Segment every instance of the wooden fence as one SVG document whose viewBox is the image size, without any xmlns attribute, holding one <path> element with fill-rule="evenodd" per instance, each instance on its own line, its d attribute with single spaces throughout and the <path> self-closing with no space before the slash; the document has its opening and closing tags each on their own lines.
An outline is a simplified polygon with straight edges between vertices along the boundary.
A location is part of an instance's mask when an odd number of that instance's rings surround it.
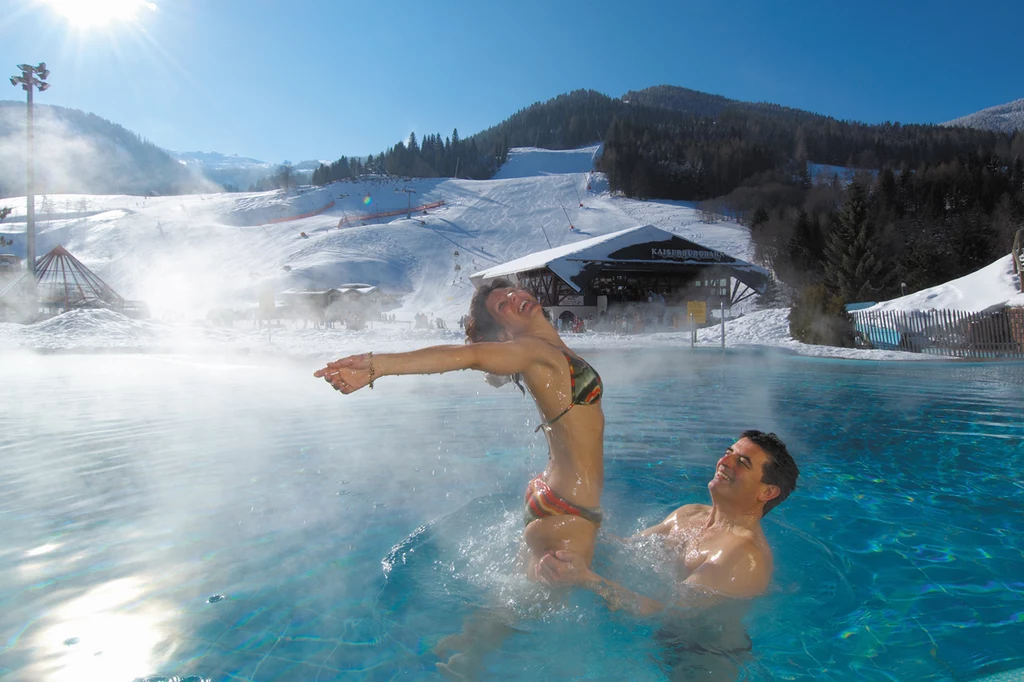
<svg viewBox="0 0 1024 682">
<path fill-rule="evenodd" d="M 859 342 L 866 347 L 890 350 L 897 350 L 963 358 L 1001 358 L 1024 359 L 1024 307 L 1010 307 L 994 311 L 970 312 L 946 310 L 912 311 L 852 311 Z"/>
</svg>

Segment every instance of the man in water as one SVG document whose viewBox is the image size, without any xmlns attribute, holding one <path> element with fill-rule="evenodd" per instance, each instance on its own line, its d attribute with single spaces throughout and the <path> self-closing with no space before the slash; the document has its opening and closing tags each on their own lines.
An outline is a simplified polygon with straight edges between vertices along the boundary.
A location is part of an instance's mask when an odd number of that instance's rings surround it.
<svg viewBox="0 0 1024 682">
<path fill-rule="evenodd" d="M 667 613 L 671 621 L 657 636 L 668 648 L 669 665 L 678 669 L 681 663 L 705 671 L 749 648 L 751 642 L 734 617 L 732 632 L 713 645 L 692 642 L 692 632 L 706 629 L 692 625 L 712 611 L 736 611 L 725 603 L 748 599 L 765 593 L 773 571 L 773 556 L 761 526 L 761 518 L 788 497 L 795 487 L 799 469 L 784 444 L 775 434 L 751 430 L 745 431 L 717 462 L 715 473 L 708 484 L 712 505 L 689 504 L 679 507 L 658 524 L 641 532 L 640 537 L 659 536 L 672 556 L 676 581 L 675 596 L 669 604 L 644 596 L 597 574 L 575 553 L 561 550 L 543 557 L 538 570 L 540 578 L 552 585 L 574 585 L 586 588 L 601 597 L 613 611 L 621 609 L 643 617 Z M 687 618 L 690 624 L 679 624 Z"/>
</svg>

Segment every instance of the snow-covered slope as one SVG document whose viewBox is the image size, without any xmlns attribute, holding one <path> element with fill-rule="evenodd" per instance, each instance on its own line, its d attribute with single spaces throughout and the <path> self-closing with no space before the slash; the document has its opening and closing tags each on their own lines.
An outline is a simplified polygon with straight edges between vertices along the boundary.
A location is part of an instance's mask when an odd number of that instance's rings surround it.
<svg viewBox="0 0 1024 682">
<path fill-rule="evenodd" d="M 530 177 L 541 175 L 587 173 L 593 170 L 595 160 L 600 153 L 601 146 L 592 146 L 574 150 L 558 151 L 535 148 L 514 148 L 509 151 L 508 159 L 493 179 L 504 179 Z"/>
<path fill-rule="evenodd" d="M 155 197 L 68 195 L 37 197 L 37 250 L 40 255 L 60 243 L 125 297 L 147 301 L 158 319 L 199 319 L 214 307 L 244 308 L 255 304 L 260 288 L 268 284 L 279 292 L 289 288 L 325 288 L 353 281 L 374 284 L 401 296 L 402 313 L 428 312 L 454 320 L 463 314 L 473 289 L 468 274 L 536 251 L 643 224 L 652 224 L 747 261 L 753 255 L 747 230 L 735 223 L 702 224 L 696 211 L 678 202 L 641 202 L 610 196 L 603 176 L 591 172 L 597 147 L 567 151 L 515 149 L 496 180 L 478 181 L 455 179 L 373 179 L 299 191 Z M 15 242 L 11 250 L 24 254 L 24 198 L 0 201 L 15 212 L 0 225 L 0 232 Z M 424 214 L 357 221 L 356 216 L 407 208 L 408 188 L 413 206 L 444 200 L 444 206 Z M 285 222 L 272 222 L 321 210 L 333 202 L 333 206 L 318 215 Z"/>
<path fill-rule="evenodd" d="M 959 126 L 989 130 L 1007 133 L 1011 133 L 1017 130 L 1024 130 L 1024 98 L 1007 103 L 987 108 L 971 114 L 940 124 L 946 126 Z"/>
<path fill-rule="evenodd" d="M 638 225 L 651 224 L 747 261 L 754 257 L 748 230 L 734 222 L 701 223 L 698 212 L 682 202 L 630 200 L 609 195 L 606 180 L 588 166 L 596 149 L 567 151 L 513 150 L 503 177 L 486 181 L 446 179 L 399 180 L 383 178 L 284 192 L 153 197 L 70 195 L 37 197 L 38 249 L 40 254 L 61 243 L 127 298 L 148 301 L 155 319 L 139 322 L 108 311 L 77 311 L 29 326 L 0 322 L 0 348 L 194 350 L 206 352 L 263 352 L 322 357 L 366 349 L 405 350 L 440 342 L 459 343 L 458 330 L 413 330 L 409 324 L 377 325 L 370 331 L 304 329 L 293 325 L 270 332 L 241 325 L 226 330 L 201 324 L 209 309 L 225 307 L 241 310 L 255 306 L 260 289 L 325 288 L 351 282 L 372 283 L 400 296 L 399 320 L 409 322 L 418 311 L 448 320 L 450 328 L 465 311 L 473 290 L 468 274 L 544 249 L 566 245 Z M 968 277 L 878 307 L 981 309 L 1006 300 L 1024 305 L 1012 279 L 1008 257 Z M 789 338 L 786 309 L 753 312 L 727 322 L 727 345 L 768 345 L 804 354 L 844 357 L 922 359 L 923 355 L 807 346 Z M 688 331 L 661 331 L 640 337 L 591 332 L 573 341 L 574 347 L 686 346 L 690 343 Z M 15 241 L 6 251 L 24 254 L 24 198 L 0 200 L 15 212 L 0 225 L 0 234 Z M 400 189 L 412 189 L 413 206 L 443 200 L 445 206 L 422 213 L 376 220 L 371 214 L 406 208 L 408 195 Z M 720 331 L 715 327 L 700 330 L 698 344 L 718 346 Z M 274 221 L 323 209 L 318 215 L 282 222 Z"/>
</svg>

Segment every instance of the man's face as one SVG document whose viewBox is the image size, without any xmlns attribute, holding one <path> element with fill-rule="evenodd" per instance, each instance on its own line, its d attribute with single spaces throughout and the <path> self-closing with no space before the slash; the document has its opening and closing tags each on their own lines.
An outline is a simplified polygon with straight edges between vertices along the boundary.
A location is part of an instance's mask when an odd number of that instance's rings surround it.
<svg viewBox="0 0 1024 682">
<path fill-rule="evenodd" d="M 708 486 L 713 496 L 743 504 L 753 504 L 759 497 L 764 500 L 774 497 L 769 489 L 776 488 L 761 482 L 764 464 L 769 460 L 768 455 L 757 445 L 747 438 L 742 438 L 726 450 L 725 454 L 717 461 L 715 473 Z"/>
</svg>

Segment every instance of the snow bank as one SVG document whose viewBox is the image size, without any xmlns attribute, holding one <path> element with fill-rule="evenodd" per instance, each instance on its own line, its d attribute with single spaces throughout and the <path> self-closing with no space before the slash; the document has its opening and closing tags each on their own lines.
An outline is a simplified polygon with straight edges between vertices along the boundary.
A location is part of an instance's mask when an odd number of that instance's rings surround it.
<svg viewBox="0 0 1024 682">
<path fill-rule="evenodd" d="M 891 310 L 908 311 L 939 309 L 976 312 L 1001 304 L 1024 304 L 1019 288 L 1019 280 L 1014 270 L 1013 256 L 1009 254 L 982 269 L 946 283 L 874 305 L 866 310 L 871 311 Z"/>
</svg>

